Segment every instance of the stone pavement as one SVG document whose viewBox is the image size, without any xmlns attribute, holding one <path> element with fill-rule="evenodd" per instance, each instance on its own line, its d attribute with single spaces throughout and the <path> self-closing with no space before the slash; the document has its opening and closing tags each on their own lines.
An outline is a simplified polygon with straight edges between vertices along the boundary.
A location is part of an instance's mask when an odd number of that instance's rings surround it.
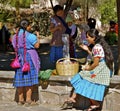
<svg viewBox="0 0 120 111">
<path fill-rule="evenodd" d="M 52 102 L 59 98 L 57 98 L 56 93 L 55 95 L 53 91 L 53 93 L 56 98 L 52 98 L 52 100 L 49 98 L 48 97 L 49 94 L 51 98 L 51 90 L 48 92 L 47 93 L 43 90 L 40 90 L 39 88 L 39 93 L 40 91 L 42 96 L 48 103 L 49 104 L 43 103 L 38 104 L 40 105 L 27 107 L 23 106 L 19 106 L 12 100 L 14 98 L 15 90 L 13 88 L 9 88 L 11 87 L 11 81 L 13 77 L 12 73 L 11 75 L 11 70 L 12 70 L 9 65 L 11 60 L 14 58 L 14 54 L 11 52 L 2 53 L 1 51 L 0 55 L 0 78 L 1 76 L 0 83 L 1 84 L 0 86 L 2 86 L 0 89 L 0 111 L 33 111 L 61 111 L 60 108 L 60 104 L 56 105 L 57 101 L 54 105 Z M 117 92 L 112 90 L 112 92 L 108 94 L 106 98 L 105 99 L 104 105 L 105 109 L 101 111 L 119 111 L 120 107 L 120 102 L 118 98 L 120 97 L 120 93 Z M 49 60 L 49 48 L 44 46 L 41 47 L 44 47 L 44 50 L 40 50 L 38 51 L 41 59 L 41 66 L 43 70 L 46 69 L 53 68 L 53 67 Z M 116 46 L 111 48 L 115 57 L 115 61 L 117 64 L 117 59 L 116 59 L 118 55 Z M 83 52 L 78 52 L 78 56 L 81 58 L 84 57 L 85 53 Z M 12 99 L 10 101 L 6 100 L 2 99 L 5 98 L 4 96 L 8 97 L 11 96 Z M 71 109 L 69 110 L 65 110 L 68 111 L 83 111 L 81 110 Z M 6 71 L 5 73 L 1 72 L 1 71 Z M 4 80 L 6 82 L 3 82 L 3 78 L 4 76 Z M 2 85 L 6 84 L 4 88 Z M 118 84 L 116 85 L 120 87 L 120 84 Z M 117 78 L 115 78 L 115 82 L 113 81 L 115 83 Z M 62 94 L 62 98 L 64 99 L 64 97 Z M 7 79 L 5 79 L 5 78 L 9 78 L 9 80 Z M 59 92 L 59 87 L 57 92 Z M 112 109 L 110 108 L 115 107 Z M 60 84 L 58 83 L 57 83 L 58 85 Z M 49 103 L 51 102 L 52 104 Z M 7 83 L 8 81 L 8 85 Z M 53 87 L 55 87 L 54 85 Z M 66 86 L 65 88 L 67 88 Z M 1 95 L 5 95 L 3 96 Z M 62 111 L 64 111 L 63 109 Z"/>
<path fill-rule="evenodd" d="M 13 101 L 8 101 L 10 102 L 4 101 L 0 101 L 0 111 L 83 111 L 81 110 L 77 110 L 73 108 L 74 109 L 62 110 L 60 109 L 60 105 L 55 105 L 45 104 L 41 104 L 33 106 L 28 106 L 28 107 L 23 105 L 23 106 L 18 105 Z"/>
</svg>

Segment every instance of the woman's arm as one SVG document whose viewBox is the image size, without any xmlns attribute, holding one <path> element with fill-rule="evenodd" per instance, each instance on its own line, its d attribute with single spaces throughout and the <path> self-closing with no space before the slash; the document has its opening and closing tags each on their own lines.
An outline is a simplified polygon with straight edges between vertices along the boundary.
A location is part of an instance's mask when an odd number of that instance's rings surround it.
<svg viewBox="0 0 120 111">
<path fill-rule="evenodd" d="M 38 31 L 34 32 L 36 33 L 37 41 L 34 45 L 34 49 L 35 47 L 36 49 L 40 47 L 40 41 L 39 43 L 40 36 Z"/>
<path fill-rule="evenodd" d="M 34 48 L 39 48 L 40 47 L 40 43 L 38 42 L 37 41 L 34 45 Z"/>
<path fill-rule="evenodd" d="M 98 57 L 94 57 L 93 61 L 94 62 L 90 65 L 85 66 L 84 70 L 88 70 L 88 71 L 92 70 L 99 65 L 99 62 L 100 58 Z"/>
<path fill-rule="evenodd" d="M 61 25 L 53 26 L 55 25 L 51 23 L 49 28 L 50 32 L 54 33 L 54 32 L 58 30 L 62 30 L 62 29 Z"/>
</svg>

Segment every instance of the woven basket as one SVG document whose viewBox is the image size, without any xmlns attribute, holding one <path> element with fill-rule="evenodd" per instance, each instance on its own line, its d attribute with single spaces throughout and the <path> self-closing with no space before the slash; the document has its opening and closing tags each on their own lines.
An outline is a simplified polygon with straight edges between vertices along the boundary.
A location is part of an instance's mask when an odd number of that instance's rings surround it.
<svg viewBox="0 0 120 111">
<path fill-rule="evenodd" d="M 56 63 L 56 68 L 58 75 L 73 75 L 77 73 L 78 73 L 79 69 L 79 61 L 78 63 L 77 59 L 73 58 L 68 58 L 70 59 L 70 63 L 64 63 L 64 60 L 66 60 L 66 58 L 61 58 L 63 59 L 59 59 Z"/>
</svg>

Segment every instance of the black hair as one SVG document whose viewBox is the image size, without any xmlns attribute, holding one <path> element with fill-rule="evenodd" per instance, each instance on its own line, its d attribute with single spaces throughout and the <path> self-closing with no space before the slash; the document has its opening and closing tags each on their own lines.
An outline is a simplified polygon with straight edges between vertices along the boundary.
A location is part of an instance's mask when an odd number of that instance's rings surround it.
<svg viewBox="0 0 120 111">
<path fill-rule="evenodd" d="M 53 8 L 54 13 L 56 14 L 59 10 L 63 10 L 63 7 L 59 5 L 55 5 Z"/>
<path fill-rule="evenodd" d="M 88 25 L 90 29 L 95 28 L 96 24 L 96 20 L 94 18 L 90 18 L 87 20 L 88 24 Z"/>
<path fill-rule="evenodd" d="M 111 25 L 115 25 L 116 23 L 116 22 L 111 20 L 109 23 Z"/>
<path fill-rule="evenodd" d="M 91 30 L 87 31 L 87 33 L 91 38 L 95 37 L 95 41 L 94 39 L 96 45 L 97 43 L 101 44 L 105 53 L 105 59 L 106 65 L 107 65 L 109 69 L 113 71 L 113 64 L 114 60 L 112 52 L 109 45 L 107 43 L 104 39 L 105 38 L 100 36 L 98 31 L 95 29 L 89 29 Z"/>
<path fill-rule="evenodd" d="M 27 27 L 28 26 L 30 25 L 30 22 L 26 19 L 22 19 L 20 22 L 20 28 L 24 29 L 25 31 Z"/>
</svg>

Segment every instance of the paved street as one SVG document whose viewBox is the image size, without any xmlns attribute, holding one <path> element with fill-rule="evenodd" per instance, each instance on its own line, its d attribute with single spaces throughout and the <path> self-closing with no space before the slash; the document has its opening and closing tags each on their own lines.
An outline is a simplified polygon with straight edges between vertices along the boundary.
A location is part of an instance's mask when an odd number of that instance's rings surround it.
<svg viewBox="0 0 120 111">
<path fill-rule="evenodd" d="M 60 105 L 55 105 L 45 104 L 41 104 L 33 106 L 28 106 L 28 107 L 23 105 L 23 106 L 18 105 L 13 101 L 8 101 L 10 102 L 4 101 L 0 101 L 0 111 L 83 111 L 81 110 L 77 110 L 73 108 L 74 109 L 62 110 L 60 109 Z"/>
</svg>

